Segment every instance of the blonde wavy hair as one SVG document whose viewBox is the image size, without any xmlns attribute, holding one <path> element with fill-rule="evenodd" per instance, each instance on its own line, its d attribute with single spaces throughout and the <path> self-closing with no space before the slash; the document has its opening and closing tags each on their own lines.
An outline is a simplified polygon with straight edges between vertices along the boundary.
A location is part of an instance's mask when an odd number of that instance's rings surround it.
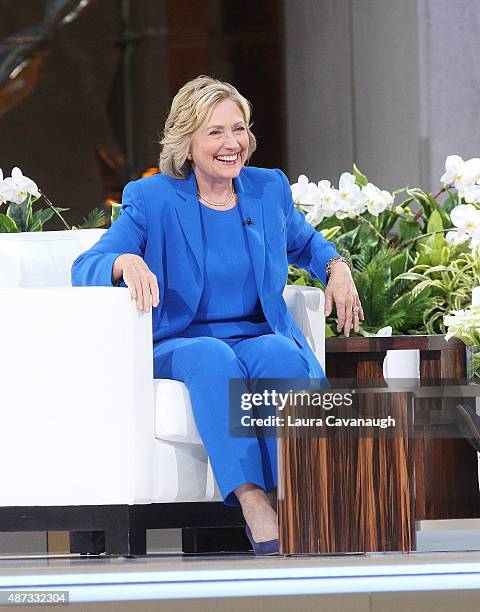
<svg viewBox="0 0 480 612">
<path fill-rule="evenodd" d="M 222 100 L 229 99 L 236 103 L 244 118 L 249 139 L 249 145 L 246 159 L 247 163 L 256 148 L 256 140 L 250 128 L 251 106 L 248 100 L 239 93 L 231 84 L 202 75 L 184 84 L 174 98 L 164 126 L 163 137 L 160 142 L 162 146 L 159 162 L 160 171 L 174 178 L 183 179 L 187 177 L 191 168 L 190 162 L 187 158 L 191 143 L 193 133 L 208 121 L 215 105 Z"/>
</svg>

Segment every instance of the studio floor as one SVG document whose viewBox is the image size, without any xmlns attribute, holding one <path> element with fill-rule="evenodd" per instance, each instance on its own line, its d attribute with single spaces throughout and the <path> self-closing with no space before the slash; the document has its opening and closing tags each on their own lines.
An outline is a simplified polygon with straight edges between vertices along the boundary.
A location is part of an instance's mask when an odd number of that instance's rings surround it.
<svg viewBox="0 0 480 612">
<path fill-rule="evenodd" d="M 323 556 L 258 557 L 246 554 L 234 554 L 202 556 L 161 553 L 138 557 L 117 557 L 68 555 L 34 556 L 4 555 L 0 557 L 0 590 L 68 590 L 71 610 L 192 610 L 250 610 L 294 610 L 300 612 L 313 610 L 375 612 L 460 610 L 464 612 L 480 610 L 480 551 L 449 552 L 384 553 Z M 32 610 L 31 606 L 15 606 L 19 610 Z"/>
</svg>

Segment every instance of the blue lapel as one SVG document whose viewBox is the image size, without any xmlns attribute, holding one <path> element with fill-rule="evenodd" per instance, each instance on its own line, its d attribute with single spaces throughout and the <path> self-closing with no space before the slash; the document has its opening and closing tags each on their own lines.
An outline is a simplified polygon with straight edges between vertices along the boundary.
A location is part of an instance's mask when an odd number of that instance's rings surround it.
<svg viewBox="0 0 480 612">
<path fill-rule="evenodd" d="M 199 270 L 199 284 L 203 287 L 204 264 L 202 238 L 201 233 L 200 211 L 197 196 L 197 186 L 194 173 L 192 171 L 189 176 L 184 180 L 180 181 L 180 185 L 177 190 L 177 194 L 179 199 L 176 205 L 176 209 L 178 218 L 187 241 L 195 257 Z"/>
<path fill-rule="evenodd" d="M 238 178 L 234 179 L 235 190 L 238 196 L 238 203 L 242 219 L 250 218 L 254 223 L 245 226 L 246 233 L 259 296 L 262 296 L 265 262 L 265 249 L 263 216 L 263 206 L 261 189 L 241 173 Z M 185 180 L 180 181 L 180 185 L 177 189 L 178 200 L 176 208 L 178 218 L 187 241 L 194 255 L 198 266 L 200 283 L 203 288 L 203 281 L 204 263 L 199 204 L 197 197 L 197 186 L 194 173 L 192 171 Z"/>
<path fill-rule="evenodd" d="M 254 223 L 245 226 L 246 233 L 259 296 L 262 297 L 265 262 L 264 214 L 263 213 L 263 202 L 261 198 L 262 193 L 259 188 L 240 172 L 239 176 L 234 180 L 234 184 L 242 219 L 245 220 L 250 218 Z"/>
</svg>

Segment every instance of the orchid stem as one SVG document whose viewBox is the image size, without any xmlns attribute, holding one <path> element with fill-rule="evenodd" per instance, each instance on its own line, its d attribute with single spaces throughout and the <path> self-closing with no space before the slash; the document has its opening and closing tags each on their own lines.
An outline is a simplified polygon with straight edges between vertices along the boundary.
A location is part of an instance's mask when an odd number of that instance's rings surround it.
<svg viewBox="0 0 480 612">
<path fill-rule="evenodd" d="M 47 196 L 44 192 L 40 190 L 40 193 L 46 203 L 58 216 L 62 221 L 67 230 L 71 230 L 72 228 L 71 227 L 66 221 Z"/>
<path fill-rule="evenodd" d="M 360 215 L 358 217 L 359 221 L 360 221 L 367 224 L 372 230 L 383 242 L 388 243 L 389 243 L 389 240 L 382 235 L 375 227 L 372 223 L 365 218 Z"/>
<path fill-rule="evenodd" d="M 397 245 L 394 249 L 395 251 L 399 251 L 406 246 L 407 246 L 420 239 L 437 234 L 438 233 L 443 233 L 451 231 L 452 228 L 448 228 L 444 229 L 434 231 L 423 234 L 422 234 Z"/>
</svg>

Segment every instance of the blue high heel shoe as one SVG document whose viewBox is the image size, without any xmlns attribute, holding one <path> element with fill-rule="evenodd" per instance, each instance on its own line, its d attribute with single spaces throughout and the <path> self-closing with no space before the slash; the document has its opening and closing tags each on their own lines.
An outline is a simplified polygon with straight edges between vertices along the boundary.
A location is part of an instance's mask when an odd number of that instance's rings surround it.
<svg viewBox="0 0 480 612">
<path fill-rule="evenodd" d="M 279 553 L 279 540 L 277 539 L 257 543 L 253 538 L 251 531 L 248 524 L 245 529 L 248 538 L 253 548 L 255 555 L 273 555 Z"/>
</svg>

